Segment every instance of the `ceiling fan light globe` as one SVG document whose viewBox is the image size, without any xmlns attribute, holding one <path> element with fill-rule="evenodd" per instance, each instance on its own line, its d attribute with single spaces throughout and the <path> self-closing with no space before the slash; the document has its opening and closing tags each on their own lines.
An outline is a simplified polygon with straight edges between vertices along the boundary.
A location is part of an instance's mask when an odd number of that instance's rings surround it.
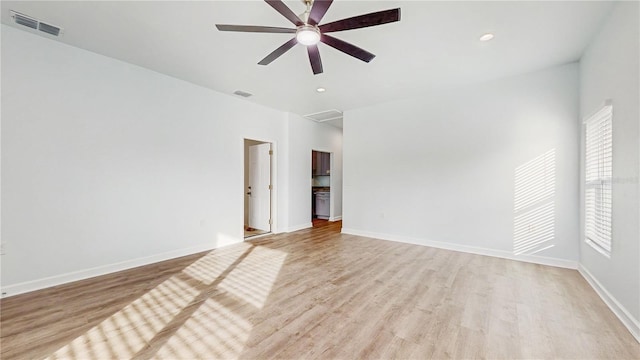
<svg viewBox="0 0 640 360">
<path fill-rule="evenodd" d="M 320 40 L 320 34 L 319 30 L 314 27 L 310 26 L 302 26 L 297 30 L 296 34 L 296 38 L 297 42 L 303 45 L 308 46 L 317 44 Z"/>
</svg>

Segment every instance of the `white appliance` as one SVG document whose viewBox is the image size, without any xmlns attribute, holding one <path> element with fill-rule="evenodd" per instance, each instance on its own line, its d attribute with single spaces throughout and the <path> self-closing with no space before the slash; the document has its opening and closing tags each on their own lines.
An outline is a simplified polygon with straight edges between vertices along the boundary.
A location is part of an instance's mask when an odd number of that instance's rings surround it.
<svg viewBox="0 0 640 360">
<path fill-rule="evenodd" d="M 316 216 L 320 219 L 329 219 L 330 213 L 330 192 L 326 191 L 319 191 L 315 193 Z"/>
</svg>

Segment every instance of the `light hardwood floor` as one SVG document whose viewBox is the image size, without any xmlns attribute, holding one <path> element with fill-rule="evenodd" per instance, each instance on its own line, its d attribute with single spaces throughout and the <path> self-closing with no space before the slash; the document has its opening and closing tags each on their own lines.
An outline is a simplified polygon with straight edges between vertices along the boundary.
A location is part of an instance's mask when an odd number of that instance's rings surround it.
<svg viewBox="0 0 640 360">
<path fill-rule="evenodd" d="M 340 234 L 340 221 L 322 227 L 289 234 L 270 236 L 209 252 L 1 300 L 1 359 L 27 358 L 76 359 L 176 359 L 209 358 L 354 359 L 499 358 L 640 359 L 640 346 L 576 271 L 469 254 Z"/>
</svg>

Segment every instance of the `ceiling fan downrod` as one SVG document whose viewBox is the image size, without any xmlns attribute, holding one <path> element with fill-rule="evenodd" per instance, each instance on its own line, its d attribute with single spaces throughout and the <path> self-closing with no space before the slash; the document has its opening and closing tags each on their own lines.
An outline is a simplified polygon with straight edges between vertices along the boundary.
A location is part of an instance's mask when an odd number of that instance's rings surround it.
<svg viewBox="0 0 640 360">
<path fill-rule="evenodd" d="M 312 7 L 313 1 L 314 0 L 302 0 L 302 1 L 306 6 L 306 10 L 302 13 L 299 16 L 299 18 L 305 23 L 303 24 L 308 24 L 309 22 L 309 15 Z"/>
</svg>

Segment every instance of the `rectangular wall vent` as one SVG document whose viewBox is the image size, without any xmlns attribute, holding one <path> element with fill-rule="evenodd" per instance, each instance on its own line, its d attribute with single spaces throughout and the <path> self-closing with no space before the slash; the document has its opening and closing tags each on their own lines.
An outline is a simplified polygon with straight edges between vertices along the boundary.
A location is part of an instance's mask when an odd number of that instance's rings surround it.
<svg viewBox="0 0 640 360">
<path fill-rule="evenodd" d="M 19 13 L 13 12 L 12 11 L 12 16 L 17 24 L 19 24 L 33 29 L 37 29 L 38 27 L 38 21 L 25 15 Z"/>
<path fill-rule="evenodd" d="M 50 24 L 44 23 L 32 17 L 13 11 L 11 11 L 11 15 L 14 20 L 17 24 L 25 26 L 35 30 L 39 30 L 45 33 L 55 36 L 61 36 L 62 28 Z"/>
<path fill-rule="evenodd" d="M 343 115 L 342 111 L 337 110 L 333 109 L 329 110 L 311 114 L 304 115 L 305 118 L 318 122 L 324 122 L 326 121 L 342 119 Z"/>
<path fill-rule="evenodd" d="M 59 36 L 61 28 L 41 22 L 39 24 L 39 30 L 46 33 L 56 36 Z"/>
</svg>

